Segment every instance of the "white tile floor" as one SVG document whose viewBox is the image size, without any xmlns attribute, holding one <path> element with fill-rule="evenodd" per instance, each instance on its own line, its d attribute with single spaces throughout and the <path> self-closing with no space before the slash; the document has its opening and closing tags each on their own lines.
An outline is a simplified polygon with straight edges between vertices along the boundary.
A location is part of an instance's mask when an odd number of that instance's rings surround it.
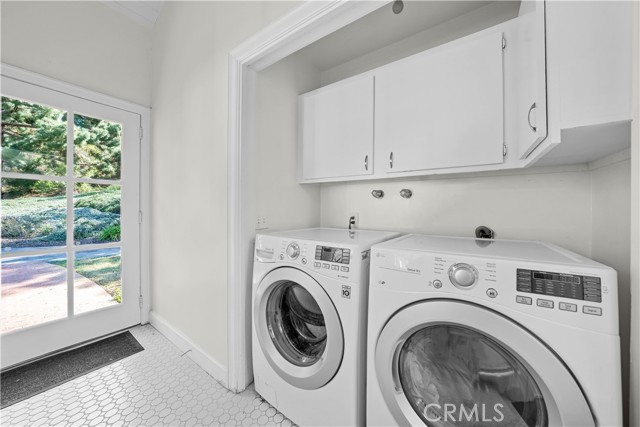
<svg viewBox="0 0 640 427">
<path fill-rule="evenodd" d="M 5 426 L 102 426 L 106 425 L 123 426 L 206 426 L 213 425 L 236 426 L 292 426 L 291 422 L 255 393 L 252 387 L 239 394 L 232 393 L 217 382 L 150 325 L 133 328 L 131 332 L 146 350 L 11 406 L 0 411 L 0 425 Z"/>
</svg>

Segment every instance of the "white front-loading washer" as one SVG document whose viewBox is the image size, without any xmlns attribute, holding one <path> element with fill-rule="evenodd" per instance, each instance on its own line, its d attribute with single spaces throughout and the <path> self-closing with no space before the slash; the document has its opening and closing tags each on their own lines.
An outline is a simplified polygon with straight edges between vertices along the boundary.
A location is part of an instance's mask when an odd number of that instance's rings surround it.
<svg viewBox="0 0 640 427">
<path fill-rule="evenodd" d="M 617 276 L 613 269 L 553 245 L 537 242 L 487 240 L 419 235 L 408 235 L 372 247 L 371 278 L 368 325 L 367 422 L 369 426 L 409 425 L 448 426 L 537 426 L 622 426 L 620 351 L 618 327 Z"/>
<path fill-rule="evenodd" d="M 398 236 L 396 233 L 358 230 L 318 228 L 256 235 L 253 281 L 253 313 L 252 332 L 254 382 L 256 391 L 285 415 L 299 425 L 350 426 L 364 426 L 365 403 L 366 333 L 366 313 L 369 278 L 369 253 L 371 245 Z"/>
</svg>

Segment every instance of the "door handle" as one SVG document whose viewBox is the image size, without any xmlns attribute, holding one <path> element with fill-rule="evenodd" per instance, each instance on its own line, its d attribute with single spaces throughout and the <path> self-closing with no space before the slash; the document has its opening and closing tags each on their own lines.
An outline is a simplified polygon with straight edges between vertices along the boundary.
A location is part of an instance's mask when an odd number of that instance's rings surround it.
<svg viewBox="0 0 640 427">
<path fill-rule="evenodd" d="M 389 162 L 390 168 L 393 168 L 393 152 L 391 152 L 389 158 Z"/>
<path fill-rule="evenodd" d="M 368 155 L 365 155 L 364 162 L 365 171 L 368 171 Z"/>
<path fill-rule="evenodd" d="M 528 118 L 527 116 L 528 123 L 533 132 L 537 132 L 537 126 L 532 125 L 531 120 L 531 114 L 534 109 L 536 109 L 536 103 L 534 102 L 531 106 L 528 112 Z"/>
</svg>

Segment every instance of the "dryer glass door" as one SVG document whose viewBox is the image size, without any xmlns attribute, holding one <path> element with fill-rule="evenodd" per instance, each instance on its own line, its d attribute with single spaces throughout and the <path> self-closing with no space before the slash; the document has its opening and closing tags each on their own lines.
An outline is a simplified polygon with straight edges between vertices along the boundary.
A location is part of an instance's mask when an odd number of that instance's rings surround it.
<svg viewBox="0 0 640 427">
<path fill-rule="evenodd" d="M 491 426 L 527 427 L 568 426 L 594 427 L 596 423 L 586 398 L 572 374 L 551 349 L 517 323 L 485 307 L 465 302 L 449 300 L 431 300 L 410 305 L 395 313 L 387 322 L 377 340 L 374 357 L 377 382 L 388 408 L 399 425 L 456 426 L 486 427 Z"/>
<path fill-rule="evenodd" d="M 424 422 L 433 426 L 446 426 L 457 423 L 484 421 L 484 425 L 501 425 L 528 427 L 541 427 L 547 425 L 547 412 L 542 393 L 528 370 L 502 345 L 485 335 L 465 327 L 450 325 L 428 326 L 417 331 L 406 340 L 400 351 L 398 363 L 399 379 L 410 404 Z"/>
</svg>

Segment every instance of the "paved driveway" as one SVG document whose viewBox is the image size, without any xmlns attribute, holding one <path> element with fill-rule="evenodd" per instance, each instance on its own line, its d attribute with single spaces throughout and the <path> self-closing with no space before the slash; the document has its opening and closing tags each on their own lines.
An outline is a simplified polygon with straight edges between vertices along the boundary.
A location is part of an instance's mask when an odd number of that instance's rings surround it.
<svg viewBox="0 0 640 427">
<path fill-rule="evenodd" d="M 10 331 L 65 317 L 67 316 L 67 293 L 66 268 L 39 261 L 8 262 L 2 264 L 2 278 L 0 308 L 0 318 L 1 332 Z M 105 290 L 94 282 L 76 273 L 74 283 L 75 313 L 79 313 L 118 304 Z"/>
</svg>

